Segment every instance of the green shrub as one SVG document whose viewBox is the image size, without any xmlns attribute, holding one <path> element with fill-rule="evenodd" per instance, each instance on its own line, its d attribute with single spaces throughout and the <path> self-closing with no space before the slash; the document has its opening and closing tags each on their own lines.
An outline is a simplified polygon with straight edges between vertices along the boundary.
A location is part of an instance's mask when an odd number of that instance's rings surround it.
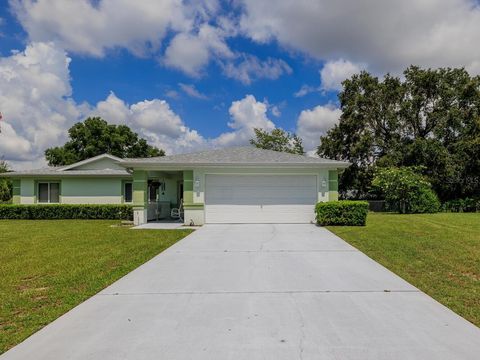
<svg viewBox="0 0 480 360">
<path fill-rule="evenodd" d="M 420 188 L 417 193 L 415 197 L 411 200 L 410 205 L 410 213 L 435 213 L 439 211 L 441 207 L 441 204 L 438 197 L 434 191 L 430 188 Z"/>
<path fill-rule="evenodd" d="M 420 173 L 421 168 L 415 167 L 404 167 L 394 168 L 383 168 L 378 170 L 372 182 L 374 189 L 381 192 L 384 195 L 388 210 L 403 213 L 434 213 L 439 211 L 440 207 L 440 203 L 436 194 L 431 188 L 431 184 Z"/>
<path fill-rule="evenodd" d="M 129 205 L 81 205 L 57 204 L 20 205 L 17 204 L 0 204 L 0 219 L 101 219 L 124 220 L 133 220 L 133 207 Z"/>
<path fill-rule="evenodd" d="M 480 211 L 480 199 L 466 198 L 464 199 L 458 199 L 446 201 L 443 205 L 443 209 L 444 211 L 453 212 L 475 212 Z"/>
<path fill-rule="evenodd" d="M 316 213 L 316 219 L 318 224 L 323 226 L 330 225 L 362 226 L 366 225 L 366 220 L 369 204 L 365 201 L 356 201 L 342 200 L 340 201 L 318 202 L 315 209 Z"/>
</svg>

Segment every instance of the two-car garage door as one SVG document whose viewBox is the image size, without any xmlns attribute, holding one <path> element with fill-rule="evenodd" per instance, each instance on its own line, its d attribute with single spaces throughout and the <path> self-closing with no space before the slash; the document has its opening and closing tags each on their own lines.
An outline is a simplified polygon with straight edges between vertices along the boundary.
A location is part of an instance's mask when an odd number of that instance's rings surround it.
<svg viewBox="0 0 480 360">
<path fill-rule="evenodd" d="M 205 184 L 205 222 L 210 223 L 308 223 L 314 219 L 314 206 L 317 201 L 317 177 L 313 175 L 212 175 L 206 175 Z"/>
</svg>

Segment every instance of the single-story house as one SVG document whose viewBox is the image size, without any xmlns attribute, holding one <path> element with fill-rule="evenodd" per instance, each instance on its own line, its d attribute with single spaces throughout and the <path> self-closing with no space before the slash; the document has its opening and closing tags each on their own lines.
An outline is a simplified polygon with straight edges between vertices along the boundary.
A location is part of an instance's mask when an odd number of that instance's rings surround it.
<svg viewBox="0 0 480 360">
<path fill-rule="evenodd" d="M 338 200 L 338 173 L 351 164 L 345 162 L 260 149 L 248 146 L 210 150 L 192 153 L 150 158 L 130 158 L 122 159 L 106 154 L 98 156 L 66 166 L 36 170 L 12 172 L 4 175 L 13 179 L 13 202 L 17 204 L 132 204 L 134 208 L 134 223 L 141 224 L 153 220 L 169 217 L 171 208 L 183 206 L 185 223 L 200 225 L 206 223 L 306 223 L 314 221 L 314 206 L 318 201 Z"/>
</svg>

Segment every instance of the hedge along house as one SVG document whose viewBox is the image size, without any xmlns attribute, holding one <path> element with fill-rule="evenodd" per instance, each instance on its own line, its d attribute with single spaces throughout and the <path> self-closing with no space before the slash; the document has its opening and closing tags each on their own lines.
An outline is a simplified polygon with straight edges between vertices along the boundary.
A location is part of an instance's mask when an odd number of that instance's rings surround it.
<svg viewBox="0 0 480 360">
<path fill-rule="evenodd" d="M 314 221 L 314 206 L 318 201 L 338 200 L 338 173 L 351 164 L 345 162 L 304 156 L 249 147 L 236 147 L 152 158 L 121 159 L 108 155 L 103 155 L 64 167 L 38 171 L 14 172 L 6 175 L 14 179 L 14 202 L 22 204 L 47 203 L 91 204 L 122 203 L 132 204 L 134 208 L 134 223 L 140 224 L 161 218 L 168 218 L 171 208 L 184 204 L 184 223 L 200 225 L 206 223 L 306 223 Z"/>
</svg>

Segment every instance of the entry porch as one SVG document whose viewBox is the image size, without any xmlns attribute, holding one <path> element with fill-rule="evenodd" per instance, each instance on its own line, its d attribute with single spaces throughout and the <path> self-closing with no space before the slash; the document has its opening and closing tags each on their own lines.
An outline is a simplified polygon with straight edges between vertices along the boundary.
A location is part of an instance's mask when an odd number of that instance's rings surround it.
<svg viewBox="0 0 480 360">
<path fill-rule="evenodd" d="M 133 172 L 133 195 L 134 217 L 134 225 L 140 225 L 148 222 L 163 221 L 177 221 L 186 223 L 184 211 L 193 201 L 193 170 L 139 170 L 135 169 Z M 172 216 L 172 209 L 176 209 L 175 212 L 181 216 Z M 188 220 L 189 225 L 191 220 Z"/>
</svg>

